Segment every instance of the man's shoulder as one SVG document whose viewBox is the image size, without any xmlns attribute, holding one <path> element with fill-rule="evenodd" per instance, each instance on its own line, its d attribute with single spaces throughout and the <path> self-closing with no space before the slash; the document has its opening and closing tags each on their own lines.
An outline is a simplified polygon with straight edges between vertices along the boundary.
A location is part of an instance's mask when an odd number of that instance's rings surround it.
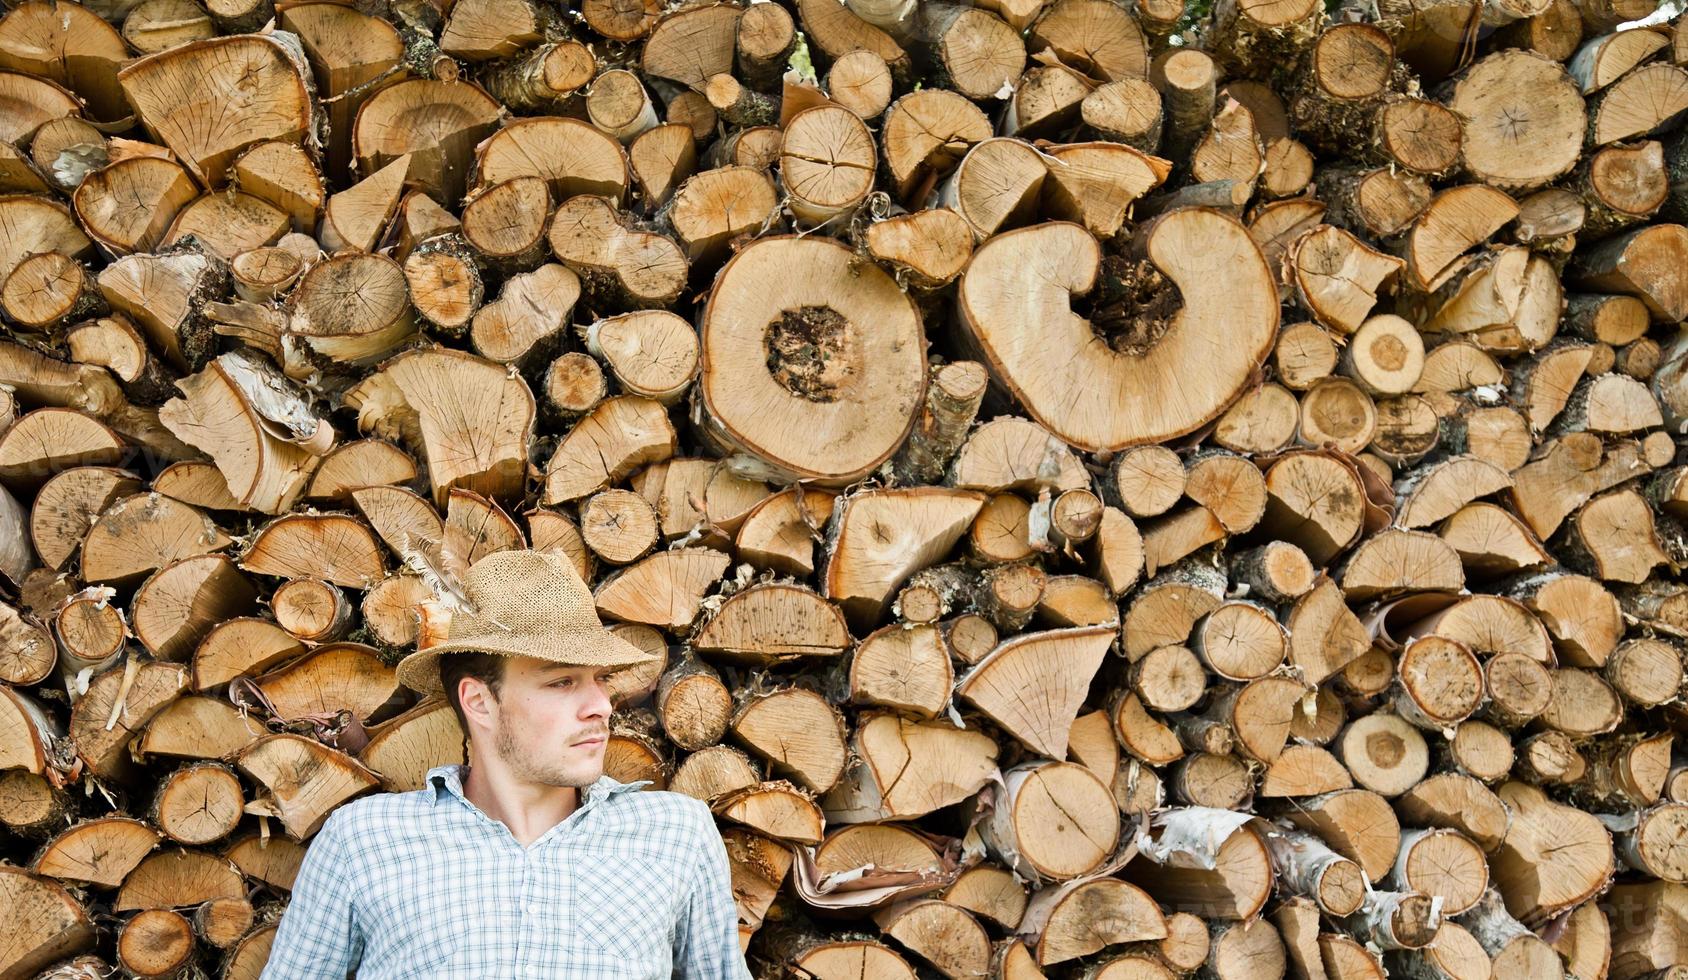
<svg viewBox="0 0 1688 980">
<path fill-rule="evenodd" d="M 697 837 L 706 831 L 714 835 L 714 820 L 708 805 L 693 797 L 673 791 L 644 789 L 620 792 L 609 802 L 617 824 L 635 829 L 651 838 L 673 838 L 677 844 Z"/>
<path fill-rule="evenodd" d="M 617 808 L 682 821 L 712 820 L 707 804 L 697 798 L 674 791 L 649 789 L 626 790 L 615 795 L 614 801 Z"/>
<path fill-rule="evenodd" d="M 340 806 L 331 814 L 323 830 L 342 834 L 355 833 L 372 827 L 393 825 L 397 823 L 412 824 L 419 818 L 432 812 L 435 791 L 433 787 L 427 786 L 421 789 L 402 792 L 382 792 L 359 797 Z"/>
</svg>

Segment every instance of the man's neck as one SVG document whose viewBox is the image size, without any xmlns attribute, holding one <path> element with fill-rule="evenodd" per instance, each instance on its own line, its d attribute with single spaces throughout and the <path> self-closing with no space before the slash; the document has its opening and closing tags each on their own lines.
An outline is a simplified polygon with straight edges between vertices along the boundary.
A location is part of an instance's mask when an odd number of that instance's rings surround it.
<svg viewBox="0 0 1688 980">
<path fill-rule="evenodd" d="M 494 767 L 470 764 L 463 785 L 464 796 L 489 817 L 504 824 L 519 844 L 525 848 L 574 812 L 580 804 L 580 791 L 574 787 L 561 787 L 518 782 Z"/>
</svg>

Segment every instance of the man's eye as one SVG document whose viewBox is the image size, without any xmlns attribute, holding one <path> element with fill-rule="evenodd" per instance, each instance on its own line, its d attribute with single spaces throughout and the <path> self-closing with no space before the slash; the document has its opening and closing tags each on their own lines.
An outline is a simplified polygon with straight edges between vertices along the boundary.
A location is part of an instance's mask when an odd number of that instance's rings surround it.
<svg viewBox="0 0 1688 980">
<path fill-rule="evenodd" d="M 565 678 L 557 681 L 553 682 L 551 686 L 559 688 L 565 688 L 573 685 L 573 678 Z"/>
</svg>

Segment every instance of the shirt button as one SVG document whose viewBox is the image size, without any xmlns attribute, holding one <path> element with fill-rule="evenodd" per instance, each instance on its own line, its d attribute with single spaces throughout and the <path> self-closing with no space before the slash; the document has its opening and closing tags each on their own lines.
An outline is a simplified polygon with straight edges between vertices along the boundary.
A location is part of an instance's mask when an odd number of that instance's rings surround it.
<svg viewBox="0 0 1688 980">
<path fill-rule="evenodd" d="M 540 907 L 536 904 L 532 904 L 528 906 L 527 910 L 530 915 L 540 915 Z"/>
</svg>

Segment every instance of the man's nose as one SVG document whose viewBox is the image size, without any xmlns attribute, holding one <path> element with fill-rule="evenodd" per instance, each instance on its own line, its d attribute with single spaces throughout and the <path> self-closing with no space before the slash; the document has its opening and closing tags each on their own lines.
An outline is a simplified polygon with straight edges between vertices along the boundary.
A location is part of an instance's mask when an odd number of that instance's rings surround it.
<svg viewBox="0 0 1688 980">
<path fill-rule="evenodd" d="M 582 709 L 582 716 L 592 718 L 606 718 L 611 714 L 613 707 L 607 685 L 602 681 L 594 680 L 590 687 L 589 694 Z"/>
</svg>

